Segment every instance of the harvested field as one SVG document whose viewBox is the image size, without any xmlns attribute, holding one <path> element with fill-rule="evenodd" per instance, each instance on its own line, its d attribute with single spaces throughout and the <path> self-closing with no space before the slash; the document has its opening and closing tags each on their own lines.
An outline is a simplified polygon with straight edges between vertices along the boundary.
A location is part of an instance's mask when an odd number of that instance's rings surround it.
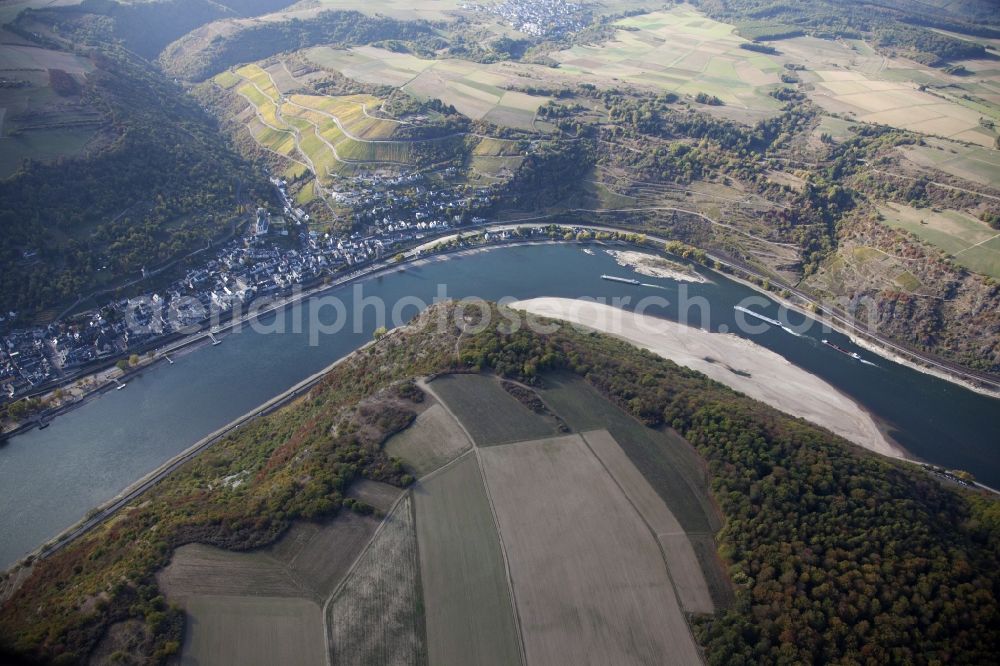
<svg viewBox="0 0 1000 666">
<path fill-rule="evenodd" d="M 289 558 L 284 560 L 295 578 L 306 583 L 318 598 L 326 598 L 346 575 L 350 567 L 377 529 L 379 520 L 344 511 L 331 523 L 324 526 L 302 523 L 284 539 L 267 551 L 277 558 Z M 288 548 L 282 551 L 280 546 L 291 540 L 292 535 L 301 535 L 302 545 L 298 549 Z"/>
<path fill-rule="evenodd" d="M 238 553 L 200 544 L 186 544 L 175 551 L 170 564 L 157 575 L 159 586 L 170 600 L 186 605 L 186 600 L 204 595 L 223 596 L 263 596 L 286 597 L 309 596 L 309 591 L 291 576 L 287 568 L 277 561 L 261 552 L 251 553 Z"/>
<path fill-rule="evenodd" d="M 572 375 L 554 374 L 545 376 L 545 389 L 541 392 L 543 398 L 567 423 L 574 431 L 607 430 L 653 489 L 659 494 L 683 530 L 690 533 L 714 533 L 721 526 L 712 506 L 707 485 L 707 474 L 698 455 L 684 439 L 672 431 L 657 431 L 646 427 L 614 406 L 582 379 Z"/>
<path fill-rule="evenodd" d="M 384 513 L 389 511 L 402 493 L 402 489 L 388 484 L 364 479 L 353 482 L 346 493 L 348 497 L 360 500 L 372 507 Z"/>
<path fill-rule="evenodd" d="M 462 375 L 439 376 L 429 387 L 445 402 L 479 446 L 487 446 L 555 435 L 559 431 L 555 420 L 532 412 L 503 389 L 496 378 L 490 375 Z"/>
<path fill-rule="evenodd" d="M 197 596 L 187 604 L 188 621 L 182 651 L 181 664 L 239 664 L 243 666 L 270 666 L 277 664 L 325 665 L 321 608 L 313 601 L 299 598 L 257 597 Z"/>
<path fill-rule="evenodd" d="M 680 525 L 662 499 L 649 484 L 606 429 L 581 434 L 586 443 L 611 475 L 661 544 L 671 578 L 682 606 L 687 612 L 712 613 L 714 608 L 709 589 L 692 546 Z"/>
<path fill-rule="evenodd" d="M 249 553 L 239 553 L 201 544 L 183 545 L 175 551 L 170 563 L 156 576 L 159 586 L 170 600 L 184 604 L 186 600 L 200 595 L 306 597 L 321 601 L 330 593 L 368 542 L 378 526 L 377 520 L 343 510 L 335 519 L 324 525 L 301 522 L 295 523 L 274 545 Z"/>
<path fill-rule="evenodd" d="M 499 540 L 475 453 L 469 453 L 453 464 L 418 483 L 413 489 L 427 632 L 428 657 L 431 664 L 495 664 L 499 666 L 518 663 L 520 659 L 519 644 Z"/>
<path fill-rule="evenodd" d="M 327 607 L 326 620 L 329 629 L 330 651 L 333 664 L 371 664 L 376 665 L 423 664 L 427 663 L 423 612 L 411 499 L 409 495 L 398 503 L 392 513 L 388 516 Z"/>
<path fill-rule="evenodd" d="M 455 419 L 439 404 L 434 404 L 420 414 L 410 427 L 395 435 L 387 441 L 384 448 L 389 455 L 400 458 L 414 471 L 416 477 L 420 477 L 433 471 L 460 455 L 471 447 L 471 443 Z"/>
<path fill-rule="evenodd" d="M 982 126 L 978 119 L 996 114 L 996 107 L 982 99 L 973 78 L 950 75 L 941 70 L 922 66 L 903 58 L 885 57 L 863 42 L 856 40 L 826 40 L 813 37 L 797 37 L 776 43 L 785 61 L 803 65 L 806 70 L 799 73 L 803 80 L 811 85 L 810 98 L 827 111 L 848 116 L 859 121 L 880 123 L 913 131 L 973 143 L 991 149 L 996 138 L 996 132 Z"/>
<path fill-rule="evenodd" d="M 699 653 L 679 606 L 658 544 L 630 503 L 578 434 L 563 437 L 479 449 L 508 558 L 528 663 L 551 664 L 629 664 L 699 663 Z"/>
</svg>

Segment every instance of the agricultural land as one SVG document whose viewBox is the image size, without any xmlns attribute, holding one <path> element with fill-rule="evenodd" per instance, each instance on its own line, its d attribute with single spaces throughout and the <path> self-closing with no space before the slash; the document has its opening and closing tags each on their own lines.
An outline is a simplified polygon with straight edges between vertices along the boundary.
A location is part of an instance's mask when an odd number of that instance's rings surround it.
<svg viewBox="0 0 1000 666">
<path fill-rule="evenodd" d="M 971 270 L 1000 280 L 1000 230 L 992 228 L 982 221 L 959 211 L 922 210 L 896 204 L 889 204 L 879 210 L 887 225 L 904 230 L 941 251 L 957 263 Z"/>
<path fill-rule="evenodd" d="M 252 421 L 185 465 L 104 525 L 37 563 L 8 593 L 0 614 L 4 647 L 40 655 L 102 655 L 162 659 L 174 654 L 206 664 L 231 657 L 224 645 L 237 641 L 248 664 L 272 661 L 374 663 L 608 663 L 694 663 L 740 653 L 758 661 L 839 651 L 843 630 L 863 649 L 913 655 L 944 648 L 978 661 L 997 647 L 983 642 L 997 608 L 990 594 L 995 535 L 988 518 L 993 500 L 969 490 L 943 485 L 923 469 L 866 452 L 827 431 L 790 417 L 620 340 L 558 326 L 546 335 L 494 326 L 465 333 L 433 324 L 459 310 L 441 305 L 337 365 L 312 391 L 280 410 Z M 828 575 L 857 558 L 881 560 L 865 580 L 881 607 L 858 609 L 874 623 L 817 630 L 791 601 L 810 599 L 803 576 L 825 586 L 823 598 L 808 603 L 811 617 L 859 600 L 856 580 Z M 563 424 L 562 434 L 529 434 L 497 419 L 470 433 L 467 427 L 483 410 L 470 396 L 512 399 L 501 413 L 516 421 L 544 418 Z M 982 593 L 904 610 L 901 601 L 924 585 L 975 586 Z M 459 437 L 447 455 L 434 439 L 413 437 L 400 451 L 411 461 L 389 459 L 381 447 L 410 427 Z M 889 552 L 904 542 L 928 567 L 920 573 Z M 921 628 L 917 615 L 958 623 L 947 635 Z M 405 473 L 406 465 L 434 459 L 441 465 L 416 479 Z M 393 500 L 384 512 L 357 498 Z M 52 644 L 36 632 L 47 627 L 44 635 L 72 637 Z M 967 558 L 970 567 L 955 570 L 952 556 Z M 433 430 L 416 416 L 435 413 Z M 938 539 L 947 539 L 953 556 L 940 552 Z M 781 639 L 788 627 L 805 640 Z M 779 575 L 774 557 L 793 567 Z M 826 506 L 842 506 L 835 522 Z M 825 562 L 810 558 L 822 548 Z"/>
<path fill-rule="evenodd" d="M 758 0 L 627 1 L 291 0 L 11 0 L 0 9 L 0 422 L 44 426 L 56 392 L 85 392 L 83 379 L 114 367 L 128 373 L 210 320 L 382 271 L 408 270 L 425 256 L 502 243 L 610 241 L 651 246 L 674 261 L 730 274 L 772 297 L 856 327 L 857 337 L 967 383 L 1000 386 L 1000 20 L 994 0 L 762 2 Z M 491 325 L 476 328 L 472 311 L 446 301 L 377 336 L 305 389 L 247 419 L 128 499 L 0 575 L 0 658 L 38 663 L 465 664 L 994 663 L 1000 650 L 1000 506 L 993 495 L 898 456 L 872 417 L 816 377 L 734 342 L 673 339 L 673 362 L 655 336 L 622 339 L 557 323 L 546 333 L 500 324 L 519 312 L 488 302 Z"/>
</svg>

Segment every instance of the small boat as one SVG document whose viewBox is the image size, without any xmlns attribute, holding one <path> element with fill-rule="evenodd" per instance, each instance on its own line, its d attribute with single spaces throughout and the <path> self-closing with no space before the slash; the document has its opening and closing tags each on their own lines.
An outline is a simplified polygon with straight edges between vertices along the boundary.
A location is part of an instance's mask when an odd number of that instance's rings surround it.
<svg viewBox="0 0 1000 666">
<path fill-rule="evenodd" d="M 582 251 L 586 254 L 590 255 L 594 255 L 595 254 L 593 250 L 589 248 L 583 248 Z"/>
<path fill-rule="evenodd" d="M 125 383 L 118 383 L 118 384 L 115 390 L 119 390 L 119 391 L 125 388 L 127 384 Z"/>
<path fill-rule="evenodd" d="M 50 423 L 50 422 L 43 421 L 39 418 L 38 425 L 39 426 L 37 426 L 39 430 L 49 427 Z"/>
<path fill-rule="evenodd" d="M 624 283 L 634 285 L 639 285 L 641 284 L 639 280 L 607 275 L 601 275 L 601 279 L 612 281 Z"/>
</svg>

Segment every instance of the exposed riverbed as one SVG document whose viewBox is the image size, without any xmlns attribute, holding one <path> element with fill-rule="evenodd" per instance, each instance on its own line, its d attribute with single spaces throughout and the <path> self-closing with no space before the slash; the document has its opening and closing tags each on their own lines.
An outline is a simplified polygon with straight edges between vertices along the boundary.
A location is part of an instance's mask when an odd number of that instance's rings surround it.
<svg viewBox="0 0 1000 666">
<path fill-rule="evenodd" d="M 430 303 L 436 297 L 627 297 L 621 306 L 631 308 L 643 297 L 657 297 L 669 303 L 650 303 L 645 314 L 676 320 L 683 302 L 697 320 L 687 322 L 714 331 L 723 329 L 751 339 L 820 378 L 869 411 L 910 456 L 952 468 L 968 469 L 989 486 L 1000 486 L 1000 401 L 896 364 L 852 345 L 845 335 L 820 331 L 818 325 L 799 336 L 747 317 L 756 333 L 741 334 L 733 307 L 749 298 L 745 306 L 773 318 L 778 318 L 778 306 L 744 286 L 714 274 L 708 283 L 690 283 L 637 274 L 602 251 L 588 255 L 575 245 L 507 247 L 407 266 L 399 272 L 364 281 L 359 326 L 349 325 L 336 334 L 317 334 L 309 322 L 315 318 L 328 328 L 337 317 L 337 308 L 317 298 L 263 318 L 264 327 L 286 332 L 255 332 L 250 328 L 226 335 L 218 346 L 203 346 L 174 358 L 174 365 L 159 364 L 130 380 L 126 389 L 108 393 L 52 420 L 50 427 L 17 436 L 0 450 L 0 566 L 7 566 L 203 437 L 370 340 L 377 325 L 390 324 L 393 307 L 403 318 L 413 317 L 419 302 Z M 354 286 L 340 287 L 323 296 L 338 295 L 349 318 L 358 304 Z M 866 366 L 820 342 L 823 339 L 860 354 L 880 367 Z M 600 274 L 639 279 L 647 287 L 601 280 Z M 388 322 L 380 322 L 373 297 L 386 302 Z M 801 315 L 789 316 L 793 328 L 805 320 Z"/>
</svg>

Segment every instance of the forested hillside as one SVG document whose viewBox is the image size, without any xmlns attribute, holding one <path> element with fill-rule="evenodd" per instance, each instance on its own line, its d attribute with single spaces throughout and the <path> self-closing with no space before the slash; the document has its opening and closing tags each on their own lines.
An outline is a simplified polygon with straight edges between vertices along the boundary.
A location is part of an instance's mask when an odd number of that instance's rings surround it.
<svg viewBox="0 0 1000 666">
<path fill-rule="evenodd" d="M 543 381 L 546 370 L 567 369 L 580 375 L 623 408 L 650 425 L 670 425 L 695 446 L 708 463 L 713 492 L 726 520 L 719 537 L 721 553 L 738 588 L 736 607 L 697 620 L 697 632 L 710 664 L 873 662 L 878 663 L 988 663 L 1000 649 L 1000 635 L 994 630 L 1000 620 L 1000 576 L 995 565 L 1000 555 L 996 499 L 980 499 L 945 488 L 922 471 L 864 452 L 826 431 L 768 408 L 653 354 L 605 336 L 581 334 L 564 325 L 556 334 L 542 336 L 522 330 L 510 335 L 494 327 L 465 341 L 460 355 L 464 365 L 530 381 Z"/>
<path fill-rule="evenodd" d="M 710 663 L 989 663 L 998 651 L 1000 526 L 995 498 L 947 488 L 919 468 L 873 455 L 822 429 L 769 408 L 689 370 L 616 339 L 563 327 L 555 333 L 509 332 L 510 313 L 493 312 L 492 325 L 460 334 L 455 306 L 440 305 L 420 316 L 415 325 L 356 353 L 298 401 L 239 430 L 171 476 L 114 521 L 37 564 L 31 576 L 0 610 L 0 647 L 44 659 L 84 660 L 111 625 L 131 620 L 145 627 L 135 655 L 161 662 L 179 647 L 179 617 L 160 597 L 154 575 L 178 545 L 195 541 L 237 550 L 259 547 L 276 539 L 294 519 L 329 517 L 346 505 L 343 492 L 352 479 L 366 478 L 407 485 L 399 464 L 386 456 L 380 444 L 412 419 L 410 376 L 436 372 L 488 370 L 533 384 L 545 383 L 547 371 L 575 372 L 619 406 L 651 426 L 671 426 L 689 439 L 707 463 L 712 490 L 725 519 L 719 551 L 737 588 L 734 607 L 696 619 L 696 632 Z M 234 473 L 247 476 L 238 490 L 216 481 Z"/>
<path fill-rule="evenodd" d="M 249 198 L 267 195 L 260 176 L 228 146 L 215 121 L 181 90 L 141 60 L 122 49 L 110 48 L 90 51 L 96 70 L 89 74 L 82 95 L 104 113 L 101 147 L 90 154 L 46 164 L 31 161 L 9 179 L 0 182 L 0 259 L 7 268 L 0 277 L 0 310 L 25 314 L 69 301 L 120 276 L 137 276 L 144 266 L 150 269 L 229 231 L 236 216 L 239 193 Z"/>
</svg>

